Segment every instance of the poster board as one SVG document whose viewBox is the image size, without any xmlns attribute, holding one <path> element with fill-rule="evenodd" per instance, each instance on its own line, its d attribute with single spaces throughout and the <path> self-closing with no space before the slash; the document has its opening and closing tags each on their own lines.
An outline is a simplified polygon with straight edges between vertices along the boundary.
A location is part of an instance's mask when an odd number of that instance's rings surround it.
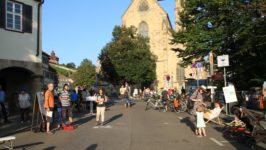
<svg viewBox="0 0 266 150">
<path fill-rule="evenodd" d="M 86 96 L 86 101 L 96 101 L 96 96 L 88 96 L 87 98 Z"/>
<path fill-rule="evenodd" d="M 38 125 L 40 124 L 39 121 L 39 115 L 40 117 L 42 122 L 44 122 L 45 121 L 44 116 L 46 113 L 44 106 L 44 99 L 43 92 L 37 92 L 35 95 L 35 97 L 33 107 L 32 118 L 31 127 L 31 131 L 33 131 L 34 125 Z M 34 123 L 35 122 L 37 123 Z"/>
<path fill-rule="evenodd" d="M 235 88 L 233 85 L 229 85 L 231 86 L 223 87 L 223 90 L 226 104 L 227 103 L 233 103 L 238 101 L 237 98 Z"/>
<path fill-rule="evenodd" d="M 44 106 L 44 99 L 43 92 L 37 92 L 36 96 L 37 96 L 38 103 L 40 112 L 42 115 L 45 115 L 46 113 Z"/>
</svg>

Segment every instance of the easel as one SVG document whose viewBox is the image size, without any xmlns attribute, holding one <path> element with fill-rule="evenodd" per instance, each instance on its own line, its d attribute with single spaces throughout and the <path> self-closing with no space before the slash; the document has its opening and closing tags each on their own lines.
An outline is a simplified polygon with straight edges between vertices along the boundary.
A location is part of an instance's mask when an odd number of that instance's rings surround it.
<svg viewBox="0 0 266 150">
<path fill-rule="evenodd" d="M 41 116 L 41 121 L 42 121 L 41 123 L 45 122 L 44 116 L 46 112 L 45 113 L 44 105 L 43 92 L 37 92 L 35 95 L 35 97 L 33 105 L 32 119 L 31 126 L 31 131 L 33 131 L 33 128 L 36 127 L 37 124 L 37 127 L 40 126 L 39 120 L 39 116 Z M 36 117 L 36 121 L 34 125 L 35 114 L 37 118 Z M 37 104 L 38 102 L 38 106 L 36 106 Z M 37 107 L 37 112 L 36 110 Z"/>
</svg>

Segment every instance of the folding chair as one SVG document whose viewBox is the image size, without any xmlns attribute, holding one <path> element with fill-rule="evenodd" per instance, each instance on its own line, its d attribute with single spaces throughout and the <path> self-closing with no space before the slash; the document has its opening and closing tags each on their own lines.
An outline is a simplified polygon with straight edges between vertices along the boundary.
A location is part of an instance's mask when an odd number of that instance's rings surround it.
<svg viewBox="0 0 266 150">
<path fill-rule="evenodd" d="M 13 150 L 13 141 L 17 138 L 13 136 L 7 136 L 9 137 L 4 137 L 0 138 L 0 144 L 4 144 L 5 142 L 9 142 L 10 144 L 10 146 L 4 146 L 4 148 L 8 148 L 9 150 Z"/>
<path fill-rule="evenodd" d="M 221 111 L 225 108 L 223 107 L 222 107 L 219 113 L 215 118 L 209 119 L 205 122 L 207 125 L 208 122 L 212 122 L 219 125 L 223 125 L 220 115 L 221 115 Z"/>
</svg>

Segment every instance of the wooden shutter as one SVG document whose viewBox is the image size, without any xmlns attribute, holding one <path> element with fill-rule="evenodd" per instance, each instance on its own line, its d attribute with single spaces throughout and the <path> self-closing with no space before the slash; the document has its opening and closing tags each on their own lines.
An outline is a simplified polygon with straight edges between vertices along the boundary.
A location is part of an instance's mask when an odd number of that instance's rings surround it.
<svg viewBox="0 0 266 150">
<path fill-rule="evenodd" d="M 6 4 L 5 6 L 5 0 L 0 0 L 0 28 L 5 28 L 5 18 L 6 12 L 5 8 Z"/>
<path fill-rule="evenodd" d="M 32 33 L 32 6 L 24 4 L 23 7 L 23 32 Z"/>
</svg>

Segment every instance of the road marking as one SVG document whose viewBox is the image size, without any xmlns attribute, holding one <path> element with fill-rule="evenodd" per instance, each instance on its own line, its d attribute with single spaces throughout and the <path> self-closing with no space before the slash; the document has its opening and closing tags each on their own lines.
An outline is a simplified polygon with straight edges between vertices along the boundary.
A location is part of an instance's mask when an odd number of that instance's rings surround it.
<svg viewBox="0 0 266 150">
<path fill-rule="evenodd" d="M 216 143 L 216 144 L 220 146 L 225 146 L 223 144 L 214 138 L 210 138 L 210 140 L 211 140 Z"/>
<path fill-rule="evenodd" d="M 219 141 L 222 143 L 236 143 L 238 141 Z"/>
<path fill-rule="evenodd" d="M 110 125 L 106 125 L 108 126 L 96 126 L 92 127 L 95 129 L 102 128 L 112 128 L 112 126 Z"/>
<path fill-rule="evenodd" d="M 167 125 L 170 123 L 165 122 L 162 124 Z"/>
</svg>

